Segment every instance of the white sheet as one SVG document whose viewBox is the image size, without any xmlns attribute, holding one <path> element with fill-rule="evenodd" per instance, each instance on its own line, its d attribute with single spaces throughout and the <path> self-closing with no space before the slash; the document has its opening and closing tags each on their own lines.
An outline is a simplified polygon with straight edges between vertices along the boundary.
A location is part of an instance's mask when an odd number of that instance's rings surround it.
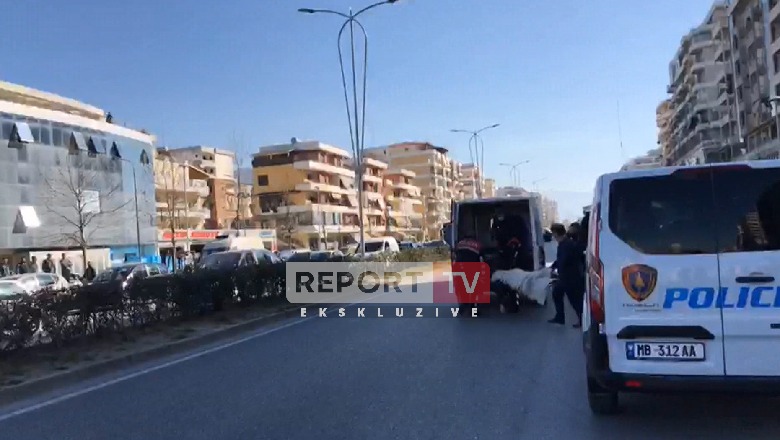
<svg viewBox="0 0 780 440">
<path fill-rule="evenodd" d="M 524 297 L 533 301 L 541 305 L 545 304 L 548 292 L 548 287 L 551 280 L 550 276 L 551 272 L 551 268 L 544 268 L 534 272 L 528 272 L 518 269 L 514 269 L 506 271 L 497 271 L 492 274 L 491 281 L 499 281 L 516 290 Z"/>
</svg>

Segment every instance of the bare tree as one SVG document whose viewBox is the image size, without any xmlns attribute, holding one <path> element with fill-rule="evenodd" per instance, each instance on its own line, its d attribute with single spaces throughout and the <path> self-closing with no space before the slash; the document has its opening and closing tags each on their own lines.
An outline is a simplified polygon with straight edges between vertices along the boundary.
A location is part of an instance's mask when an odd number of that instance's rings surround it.
<svg viewBox="0 0 780 440">
<path fill-rule="evenodd" d="M 278 234 L 282 236 L 284 241 L 290 245 L 294 245 L 292 237 L 298 226 L 298 217 L 291 210 L 289 197 L 289 193 L 285 191 L 282 195 L 281 205 L 280 208 L 283 213 L 276 225 L 277 226 Z"/>
<path fill-rule="evenodd" d="M 247 203 L 251 203 L 252 195 L 251 191 L 244 191 L 244 187 L 252 182 L 246 182 L 243 175 L 243 171 L 246 161 L 250 154 L 248 149 L 248 145 L 245 141 L 242 134 L 238 136 L 233 131 L 231 142 L 233 150 L 235 154 L 234 166 L 235 186 L 235 206 L 236 214 L 231 224 L 239 233 L 251 219 L 244 218 L 244 213 Z"/>
<path fill-rule="evenodd" d="M 158 200 L 164 204 L 163 208 L 166 215 L 161 218 L 161 227 L 170 231 L 173 256 L 175 259 L 176 253 L 176 233 L 177 227 L 181 229 L 181 209 L 179 205 L 186 202 L 186 194 L 183 189 L 177 188 L 177 172 L 180 165 L 170 160 L 159 160 L 155 162 L 155 182 L 161 187 L 163 194 Z"/>
<path fill-rule="evenodd" d="M 93 236 L 96 231 L 116 221 L 114 216 L 131 203 L 132 199 L 124 197 L 121 175 L 111 171 L 122 167 L 115 167 L 108 157 L 88 155 L 68 155 L 62 160 L 58 160 L 58 165 L 49 169 L 44 173 L 45 203 L 47 212 L 58 221 L 59 225 L 56 229 L 57 240 L 68 246 L 76 246 L 81 249 L 83 262 L 86 266 L 87 252 Z"/>
</svg>

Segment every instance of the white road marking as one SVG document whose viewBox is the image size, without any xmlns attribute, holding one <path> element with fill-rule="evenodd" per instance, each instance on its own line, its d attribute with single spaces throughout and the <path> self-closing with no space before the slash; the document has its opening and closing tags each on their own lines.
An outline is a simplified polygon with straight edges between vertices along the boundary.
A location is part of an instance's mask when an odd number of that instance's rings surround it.
<svg viewBox="0 0 780 440">
<path fill-rule="evenodd" d="M 0 422 L 56 404 L 109 386 L 178 364 L 240 344 L 302 323 L 317 318 L 315 315 L 292 321 L 292 322 L 260 332 L 217 346 L 160 364 L 127 374 L 123 376 L 116 378 L 58 396 L 45 401 L 22 408 L 0 415 Z M 329 307 L 328 312 L 342 308 L 351 307 L 362 303 L 355 303 L 336 307 Z"/>
</svg>

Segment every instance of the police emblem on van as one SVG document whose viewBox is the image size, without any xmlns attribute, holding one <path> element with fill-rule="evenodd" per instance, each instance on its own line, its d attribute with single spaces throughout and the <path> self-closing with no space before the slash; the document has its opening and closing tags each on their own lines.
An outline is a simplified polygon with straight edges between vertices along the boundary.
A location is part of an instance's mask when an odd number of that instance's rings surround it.
<svg viewBox="0 0 780 440">
<path fill-rule="evenodd" d="M 622 269 L 622 280 L 624 287 L 631 298 L 638 302 L 642 302 L 652 294 L 656 286 L 658 273 L 655 268 L 641 264 L 636 264 L 627 266 Z"/>
</svg>

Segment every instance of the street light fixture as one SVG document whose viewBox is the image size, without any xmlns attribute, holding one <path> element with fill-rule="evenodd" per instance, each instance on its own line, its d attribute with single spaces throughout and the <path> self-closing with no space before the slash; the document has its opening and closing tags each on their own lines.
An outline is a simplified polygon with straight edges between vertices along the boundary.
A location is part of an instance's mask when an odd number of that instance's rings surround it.
<svg viewBox="0 0 780 440">
<path fill-rule="evenodd" d="M 143 256 L 141 243 L 140 222 L 139 213 L 137 180 L 136 175 L 135 164 L 129 160 L 125 158 L 115 156 L 111 158 L 113 159 L 128 163 L 130 166 L 132 171 L 133 179 L 134 199 L 135 211 L 136 229 L 138 257 L 141 262 L 143 260 Z"/>
<path fill-rule="evenodd" d="M 363 212 L 363 172 L 364 166 L 363 157 L 365 130 L 366 92 L 367 74 L 368 46 L 368 38 L 364 27 L 357 17 L 370 9 L 386 4 L 394 4 L 399 0 L 385 0 L 367 6 L 355 13 L 351 9 L 346 13 L 325 9 L 299 8 L 299 12 L 309 14 L 321 13 L 337 15 L 345 19 L 339 31 L 337 39 L 339 62 L 350 134 L 350 138 L 355 165 L 356 182 L 358 201 L 360 240 L 359 249 L 361 256 L 365 256 L 365 230 Z M 362 95 L 360 102 L 358 98 L 357 75 L 356 68 L 355 27 L 356 25 L 363 34 L 363 50 Z M 351 62 L 352 105 L 350 105 L 348 85 L 344 66 L 341 39 L 347 26 L 349 31 Z"/>
<path fill-rule="evenodd" d="M 499 166 L 505 166 L 510 168 L 510 179 L 513 186 L 519 186 L 519 177 L 517 173 L 517 168 L 522 165 L 526 164 L 530 162 L 530 160 L 525 160 L 514 164 L 506 163 L 500 163 Z"/>
<path fill-rule="evenodd" d="M 481 173 L 484 173 L 484 142 L 480 135 L 483 131 L 501 126 L 497 123 L 482 128 L 475 131 L 459 129 L 451 129 L 450 131 L 454 133 L 463 133 L 470 134 L 469 143 L 469 147 L 470 157 L 472 161 L 479 169 Z M 481 182 L 481 178 L 477 187 L 478 197 L 481 198 L 483 191 Z M 472 141 L 474 145 L 472 150 Z"/>
</svg>

